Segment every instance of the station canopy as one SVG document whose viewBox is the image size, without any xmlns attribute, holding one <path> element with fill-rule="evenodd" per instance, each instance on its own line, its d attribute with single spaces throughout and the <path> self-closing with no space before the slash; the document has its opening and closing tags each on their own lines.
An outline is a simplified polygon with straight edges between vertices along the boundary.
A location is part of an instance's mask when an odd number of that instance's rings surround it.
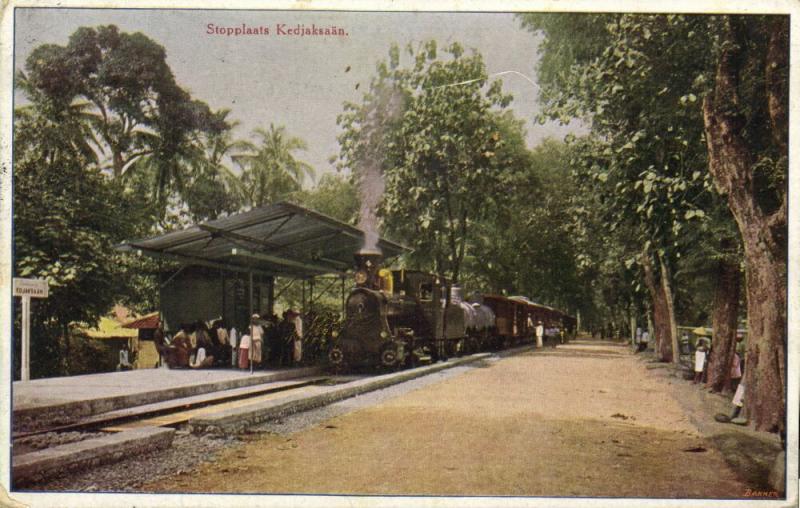
<svg viewBox="0 0 800 508">
<path fill-rule="evenodd" d="M 343 274 L 353 266 L 353 255 L 363 247 L 365 234 L 362 230 L 317 212 L 291 203 L 281 202 L 211 221 L 195 224 L 183 230 L 149 238 L 124 242 L 116 248 L 122 251 L 136 253 L 189 265 L 196 265 L 233 271 L 259 273 L 264 275 L 306 277 L 327 274 Z M 387 260 L 410 250 L 406 246 L 380 238 L 377 245 Z"/>
</svg>

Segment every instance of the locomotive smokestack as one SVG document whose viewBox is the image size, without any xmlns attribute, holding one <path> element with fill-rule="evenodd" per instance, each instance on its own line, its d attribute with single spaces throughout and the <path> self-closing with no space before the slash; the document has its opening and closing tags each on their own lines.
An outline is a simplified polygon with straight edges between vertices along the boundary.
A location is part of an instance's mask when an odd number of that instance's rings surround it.
<svg viewBox="0 0 800 508">
<path fill-rule="evenodd" d="M 380 283 L 378 274 L 383 258 L 381 251 L 362 249 L 354 254 L 355 266 L 355 281 L 357 286 L 376 290 L 380 289 Z"/>
</svg>

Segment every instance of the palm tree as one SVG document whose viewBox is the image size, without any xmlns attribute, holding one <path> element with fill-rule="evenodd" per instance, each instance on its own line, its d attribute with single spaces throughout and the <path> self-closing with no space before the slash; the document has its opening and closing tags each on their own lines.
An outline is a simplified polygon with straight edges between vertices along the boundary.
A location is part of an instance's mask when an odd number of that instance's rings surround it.
<svg viewBox="0 0 800 508">
<path fill-rule="evenodd" d="M 270 124 L 269 131 L 259 128 L 252 131 L 257 144 L 251 146 L 251 152 L 235 155 L 231 158 L 243 169 L 238 182 L 238 189 L 243 203 L 252 207 L 256 207 L 276 202 L 290 193 L 301 189 L 306 177 L 314 178 L 314 169 L 308 164 L 295 158 L 293 152 L 307 149 L 307 145 L 302 139 L 287 135 L 285 127 Z"/>
<path fill-rule="evenodd" d="M 232 130 L 239 125 L 238 121 L 226 122 L 225 117 L 229 114 L 229 110 L 222 110 L 218 113 L 229 128 L 211 133 L 198 133 L 192 143 L 193 149 L 186 160 L 188 171 L 186 182 L 181 193 L 188 205 L 195 220 L 216 218 L 223 212 L 231 213 L 242 208 L 240 176 L 233 172 L 226 161 L 227 158 L 234 159 L 240 155 L 257 151 L 255 146 L 248 141 L 234 139 Z"/>
<path fill-rule="evenodd" d="M 78 154 L 90 163 L 99 164 L 100 145 L 91 128 L 93 117 L 90 104 L 85 101 L 71 101 L 65 104 L 47 99 L 30 81 L 27 75 L 21 71 L 17 73 L 15 86 L 24 92 L 31 103 L 15 108 L 15 123 L 24 126 L 15 132 L 15 146 L 27 147 L 36 146 L 45 163 L 49 164 L 65 151 Z"/>
</svg>

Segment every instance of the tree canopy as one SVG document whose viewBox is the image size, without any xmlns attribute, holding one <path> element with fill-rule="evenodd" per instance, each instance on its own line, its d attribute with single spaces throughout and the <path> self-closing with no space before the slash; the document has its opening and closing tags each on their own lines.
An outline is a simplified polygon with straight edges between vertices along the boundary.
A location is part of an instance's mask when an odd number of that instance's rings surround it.
<svg viewBox="0 0 800 508">
<path fill-rule="evenodd" d="M 72 34 L 67 45 L 46 44 L 35 48 L 26 60 L 25 71 L 18 76 L 17 82 L 33 102 L 54 113 L 79 106 L 88 132 L 84 141 L 96 151 L 101 168 L 110 172 L 115 179 L 143 168 L 150 169 L 156 173 L 154 193 L 157 199 L 170 191 L 182 189 L 187 159 L 191 156 L 194 132 L 218 133 L 226 129 L 223 115 L 212 112 L 204 102 L 193 99 L 177 84 L 167 63 L 165 49 L 141 33 L 121 33 L 114 24 L 95 28 L 81 27 Z"/>
</svg>

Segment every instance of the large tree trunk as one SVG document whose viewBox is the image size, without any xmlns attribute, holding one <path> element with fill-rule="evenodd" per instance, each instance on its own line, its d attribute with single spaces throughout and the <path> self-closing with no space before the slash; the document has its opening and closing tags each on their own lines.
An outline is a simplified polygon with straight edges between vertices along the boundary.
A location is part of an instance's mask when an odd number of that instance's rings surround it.
<svg viewBox="0 0 800 508">
<path fill-rule="evenodd" d="M 661 283 L 667 314 L 667 323 L 669 335 L 669 342 L 671 347 L 672 357 L 672 362 L 678 364 L 680 361 L 677 324 L 674 309 L 674 298 L 671 286 L 671 279 L 669 267 L 664 258 L 663 254 L 659 253 L 659 260 L 661 271 Z"/>
<path fill-rule="evenodd" d="M 786 367 L 786 265 L 773 261 L 770 254 L 757 246 L 746 247 L 747 269 L 746 275 L 748 304 L 748 345 L 746 354 L 745 395 L 747 413 L 755 422 L 757 429 L 777 432 L 785 428 Z M 747 252 L 755 247 L 756 252 Z M 752 239 L 745 243 L 754 243 Z"/>
<path fill-rule="evenodd" d="M 715 89 L 703 101 L 703 114 L 709 157 L 709 170 L 720 193 L 727 196 L 728 203 L 739 228 L 744 246 L 748 309 L 748 342 L 745 378 L 745 410 L 758 430 L 777 431 L 785 428 L 786 366 L 786 289 L 787 266 L 784 239 L 787 216 L 785 189 L 781 206 L 770 214 L 765 213 L 756 200 L 753 170 L 754 156 L 744 136 L 744 120 L 738 109 L 740 100 L 738 93 L 739 66 L 743 65 L 741 35 L 737 36 L 731 17 L 723 17 L 722 48 L 717 63 Z M 766 63 L 768 80 L 766 87 L 774 136 L 783 137 L 784 110 L 778 105 L 785 104 L 785 87 L 774 81 L 772 73 L 782 64 L 779 56 L 788 53 L 788 21 L 781 16 L 776 16 L 770 30 L 771 35 Z M 782 150 L 786 143 L 775 143 Z"/>
<path fill-rule="evenodd" d="M 724 259 L 719 262 L 714 296 L 712 320 L 713 338 L 714 336 L 713 351 L 709 361 L 707 385 L 714 391 L 719 392 L 729 387 L 731 370 L 736 346 L 736 335 L 738 318 L 741 274 L 739 263 Z"/>
<path fill-rule="evenodd" d="M 641 258 L 642 266 L 644 271 L 645 279 L 645 283 L 648 288 L 652 301 L 655 349 L 659 361 L 666 362 L 672 361 L 673 357 L 672 344 L 670 334 L 670 314 L 667 301 L 667 295 L 664 290 L 663 284 L 656 279 L 652 262 L 648 251 L 643 251 Z"/>
</svg>

